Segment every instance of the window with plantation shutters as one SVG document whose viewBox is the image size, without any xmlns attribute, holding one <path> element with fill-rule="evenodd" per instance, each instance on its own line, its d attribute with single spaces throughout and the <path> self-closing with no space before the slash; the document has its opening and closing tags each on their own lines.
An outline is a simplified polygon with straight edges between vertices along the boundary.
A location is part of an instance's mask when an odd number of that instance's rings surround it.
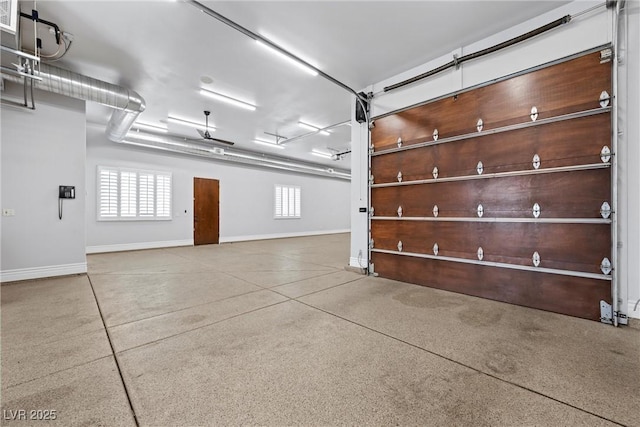
<svg viewBox="0 0 640 427">
<path fill-rule="evenodd" d="M 118 217 L 118 170 L 102 169 L 98 173 L 98 184 L 99 188 L 98 207 L 98 214 L 100 218 L 110 219 Z"/>
<path fill-rule="evenodd" d="M 134 172 L 125 172 L 123 170 L 120 174 L 120 217 L 136 217 L 137 211 L 136 209 L 137 205 L 136 182 L 137 174 Z"/>
<path fill-rule="evenodd" d="M 153 217 L 155 213 L 154 204 L 155 206 L 155 184 L 154 175 L 150 173 L 140 173 L 138 186 L 139 192 L 139 217 Z"/>
<path fill-rule="evenodd" d="M 166 220 L 171 219 L 171 195 L 172 178 L 171 173 L 99 166 L 98 171 L 98 220 Z"/>
<path fill-rule="evenodd" d="M 171 174 L 156 174 L 156 186 L 157 190 L 156 205 L 156 216 L 159 218 L 171 218 Z"/>
<path fill-rule="evenodd" d="M 301 191 L 300 187 L 295 186 L 277 185 L 275 186 L 274 209 L 274 214 L 275 218 L 301 218 Z"/>
</svg>

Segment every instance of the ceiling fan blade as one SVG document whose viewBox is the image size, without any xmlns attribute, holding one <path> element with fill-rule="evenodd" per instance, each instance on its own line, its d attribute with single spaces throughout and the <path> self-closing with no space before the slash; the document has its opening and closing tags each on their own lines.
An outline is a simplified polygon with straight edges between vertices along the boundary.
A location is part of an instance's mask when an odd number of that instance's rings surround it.
<svg viewBox="0 0 640 427">
<path fill-rule="evenodd" d="M 214 138 L 207 138 L 197 139 L 185 138 L 184 141 L 186 142 L 195 143 L 199 145 L 211 145 L 215 146 L 219 145 L 232 146 L 236 144 L 233 141 L 221 140 Z"/>
<path fill-rule="evenodd" d="M 202 138 L 206 138 L 205 136 L 205 132 L 199 129 L 196 129 L 198 133 L 199 133 Z"/>
<path fill-rule="evenodd" d="M 235 145 L 235 143 L 231 141 L 215 138 L 210 137 L 208 138 L 204 138 L 208 141 L 210 141 L 214 143 L 219 143 L 231 146 Z"/>
</svg>

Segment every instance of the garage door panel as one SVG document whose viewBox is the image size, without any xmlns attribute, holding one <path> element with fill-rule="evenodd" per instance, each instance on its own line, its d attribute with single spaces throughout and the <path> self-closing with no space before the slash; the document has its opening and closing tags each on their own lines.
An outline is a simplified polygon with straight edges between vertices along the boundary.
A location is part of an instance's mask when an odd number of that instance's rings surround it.
<svg viewBox="0 0 640 427">
<path fill-rule="evenodd" d="M 483 247 L 483 260 L 488 261 L 531 266 L 534 252 L 538 252 L 540 256 L 540 267 L 601 274 L 600 265 L 604 257 L 610 258 L 611 241 L 608 224 L 499 223 L 432 221 L 424 223 L 420 222 L 395 220 L 397 221 L 372 221 L 371 230 L 375 248 L 396 251 L 401 240 L 402 252 L 435 255 L 434 244 L 438 247 L 437 255 L 456 258 L 477 259 L 477 249 Z M 575 248 L 589 248 L 589 251 L 575 251 Z"/>
<path fill-rule="evenodd" d="M 611 86 L 610 63 L 600 64 L 600 53 L 596 52 L 576 59 L 512 78 L 496 84 L 477 89 L 479 108 L 487 129 L 514 123 L 520 117 L 524 116 L 528 117 L 533 106 L 538 109 L 538 120 L 590 109 L 599 108 L 599 96 L 603 90 L 609 91 Z"/>
<path fill-rule="evenodd" d="M 610 169 L 591 170 L 485 179 L 479 180 L 437 183 L 425 185 L 413 185 L 390 187 L 373 188 L 371 194 L 372 205 L 376 216 L 390 217 L 397 216 L 398 207 L 402 207 L 402 216 L 407 217 L 433 217 L 433 207 L 438 205 L 439 217 L 478 217 L 477 208 L 481 204 L 483 208 L 483 217 L 518 218 L 533 218 L 533 206 L 537 203 L 541 208 L 540 218 L 601 218 L 600 209 L 604 201 L 610 202 L 610 187 L 601 183 L 610 181 Z"/>
<path fill-rule="evenodd" d="M 495 129 L 504 126 L 530 121 L 531 108 L 535 106 L 538 112 L 538 120 L 598 108 L 600 95 L 603 90 L 611 91 L 610 63 L 600 64 L 600 53 L 596 52 L 573 60 L 558 64 L 467 92 L 462 93 L 376 120 L 372 135 L 376 151 L 396 147 L 397 139 L 402 137 L 403 145 L 410 145 L 432 139 L 433 131 L 438 128 L 440 138 L 444 138 L 476 132 L 477 119 L 483 119 L 483 130 Z"/>
<path fill-rule="evenodd" d="M 610 291 L 610 281 L 510 269 L 417 258 L 374 252 L 372 258 L 377 274 L 387 278 L 505 302 L 595 320 L 600 320 L 599 300 L 611 302 Z"/>
<path fill-rule="evenodd" d="M 540 159 L 540 169 L 600 163 L 602 147 L 610 145 L 610 118 L 608 114 L 599 114 L 594 116 L 583 117 L 565 122 L 557 122 L 544 125 L 457 141 L 438 145 L 434 145 L 372 157 L 372 170 L 375 171 L 374 180 L 375 184 L 397 182 L 398 172 L 402 172 L 403 182 L 432 179 L 434 167 L 438 167 L 438 177 L 443 178 L 478 174 L 476 168 L 478 161 L 482 161 L 484 168 L 484 174 L 528 170 L 534 169 L 533 158 L 536 153 Z"/>
<path fill-rule="evenodd" d="M 552 123 L 535 129 L 538 134 L 536 138 L 535 150 L 541 159 L 541 168 L 566 166 L 586 164 L 596 164 L 602 162 L 601 155 L 602 148 L 606 146 L 610 148 L 611 144 L 611 120 L 610 113 L 584 117 L 564 122 Z"/>
<path fill-rule="evenodd" d="M 380 156 L 372 157 L 371 162 L 371 170 L 375 172 L 374 179 L 375 184 L 398 182 L 397 176 L 398 172 L 402 172 L 404 181 L 409 181 L 431 179 L 434 166 L 437 164 L 437 158 L 438 146 L 431 146 Z"/>
<path fill-rule="evenodd" d="M 596 320 L 600 318 L 600 300 L 611 303 L 612 216 L 611 149 L 611 108 L 608 101 L 600 105 L 601 93 L 611 94 L 611 63 L 601 63 L 599 51 L 438 100 L 375 120 L 372 136 L 371 172 L 373 179 L 371 190 L 371 259 L 378 274 L 385 277 Z"/>
<path fill-rule="evenodd" d="M 474 132 L 479 111 L 476 92 L 467 92 L 458 95 L 445 98 L 441 100 L 383 118 L 375 120 L 375 124 L 372 130 L 372 139 L 376 151 L 397 147 L 398 138 L 402 138 L 403 146 L 410 145 L 432 139 L 434 130 L 438 128 L 439 138 L 445 138 Z"/>
</svg>

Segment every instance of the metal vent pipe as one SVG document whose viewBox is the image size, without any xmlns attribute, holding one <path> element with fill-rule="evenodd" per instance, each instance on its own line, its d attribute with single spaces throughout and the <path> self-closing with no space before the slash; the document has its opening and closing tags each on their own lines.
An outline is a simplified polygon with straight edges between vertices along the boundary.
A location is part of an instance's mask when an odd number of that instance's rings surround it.
<svg viewBox="0 0 640 427">
<path fill-rule="evenodd" d="M 40 63 L 40 71 L 36 75 L 43 80 L 33 80 L 34 85 L 39 89 L 83 100 L 96 102 L 115 109 L 106 127 L 106 134 L 109 139 L 116 142 L 121 142 L 137 118 L 145 109 L 145 101 L 139 94 L 126 88 L 89 77 L 47 64 Z M 3 73 L 1 78 L 22 84 L 24 78 Z"/>
<path fill-rule="evenodd" d="M 236 148 L 216 147 L 201 141 L 196 141 L 164 135 L 152 135 L 142 132 L 133 132 L 128 134 L 126 139 L 121 143 L 153 149 L 159 149 L 165 151 L 202 157 L 229 162 L 240 163 L 257 167 L 270 168 L 337 179 L 350 180 L 350 171 L 329 166 L 295 160 L 289 158 L 249 151 Z"/>
</svg>

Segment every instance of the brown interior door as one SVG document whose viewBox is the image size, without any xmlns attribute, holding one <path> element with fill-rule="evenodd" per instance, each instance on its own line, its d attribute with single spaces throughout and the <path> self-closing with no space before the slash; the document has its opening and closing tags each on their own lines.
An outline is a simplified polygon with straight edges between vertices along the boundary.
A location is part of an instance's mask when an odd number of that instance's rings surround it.
<svg viewBox="0 0 640 427">
<path fill-rule="evenodd" d="M 219 244 L 219 181 L 214 179 L 194 178 L 194 245 L 213 244 Z"/>
</svg>

